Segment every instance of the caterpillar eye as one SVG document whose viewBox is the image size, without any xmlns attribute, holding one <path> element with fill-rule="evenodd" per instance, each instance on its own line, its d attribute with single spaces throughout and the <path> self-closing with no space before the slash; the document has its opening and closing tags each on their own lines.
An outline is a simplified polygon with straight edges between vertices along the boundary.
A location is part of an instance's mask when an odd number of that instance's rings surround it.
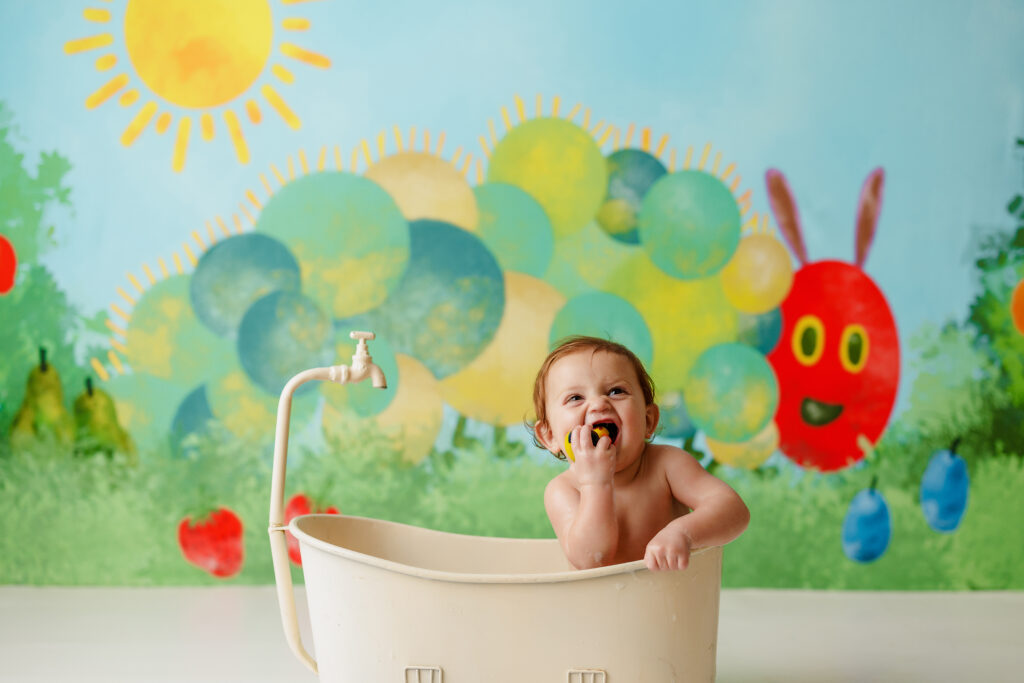
<svg viewBox="0 0 1024 683">
<path fill-rule="evenodd" d="M 817 363 L 823 354 L 825 341 L 825 334 L 823 322 L 816 316 L 808 314 L 801 317 L 794 328 L 793 335 L 791 340 L 792 350 L 795 357 L 802 365 L 811 366 Z"/>
<path fill-rule="evenodd" d="M 843 329 L 839 350 L 841 363 L 844 369 L 853 374 L 859 373 L 865 367 L 869 353 L 869 337 L 866 330 L 860 324 L 852 324 Z"/>
</svg>

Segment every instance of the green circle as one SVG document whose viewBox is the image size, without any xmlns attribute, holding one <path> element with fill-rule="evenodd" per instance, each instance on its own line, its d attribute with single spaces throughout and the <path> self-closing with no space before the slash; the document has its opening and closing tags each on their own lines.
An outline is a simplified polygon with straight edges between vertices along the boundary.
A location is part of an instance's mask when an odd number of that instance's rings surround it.
<svg viewBox="0 0 1024 683">
<path fill-rule="evenodd" d="M 738 206 L 729 188 L 716 177 L 702 171 L 686 170 L 663 176 L 653 185 L 643 200 L 638 218 L 640 241 L 654 263 L 667 274 L 683 279 L 694 279 L 707 277 L 716 273 L 729 261 L 740 241 L 741 217 Z"/>
<path fill-rule="evenodd" d="M 230 341 L 218 336 L 204 325 L 195 314 L 190 297 L 190 275 L 176 275 L 156 283 L 147 290 L 133 308 L 126 332 L 127 361 L 134 373 L 146 373 L 167 381 L 186 390 L 178 399 L 205 381 L 212 369 L 234 357 L 234 348 Z"/>
<path fill-rule="evenodd" d="M 271 198 L 261 212 L 256 229 L 277 238 L 290 247 L 299 263 L 302 276 L 302 291 L 333 317 L 343 317 L 371 310 L 383 302 L 401 279 L 409 259 L 409 227 L 393 198 L 375 182 L 364 177 L 342 172 L 322 172 L 305 176 L 290 182 Z"/>
<path fill-rule="evenodd" d="M 551 260 L 554 247 L 554 240 L 551 222 L 541 206 L 533 197 L 518 187 L 502 183 L 487 183 L 474 188 L 479 214 L 476 233 L 496 257 L 502 270 L 512 270 L 541 278 Z"/>
<path fill-rule="evenodd" d="M 594 218 L 605 197 L 608 174 L 606 161 L 593 137 L 579 126 L 560 118 L 539 118 L 517 125 L 497 144 L 490 157 L 487 180 L 515 185 L 528 193 L 538 201 L 550 219 L 556 235 L 573 234 Z"/>
<path fill-rule="evenodd" d="M 622 344 L 632 351 L 647 366 L 651 364 L 653 353 L 653 345 L 651 335 L 644 318 L 630 303 L 618 296 L 604 292 L 592 292 L 574 297 L 558 312 L 552 324 L 549 339 L 552 344 L 568 336 L 583 335 L 598 337 Z"/>
<path fill-rule="evenodd" d="M 683 392 L 686 409 L 694 423 L 715 440 L 731 443 L 744 442 L 754 437 L 772 420 L 778 404 L 779 390 L 774 372 L 763 355 L 746 345 L 738 343 L 727 343 L 715 346 L 702 353 L 689 373 Z"/>
</svg>

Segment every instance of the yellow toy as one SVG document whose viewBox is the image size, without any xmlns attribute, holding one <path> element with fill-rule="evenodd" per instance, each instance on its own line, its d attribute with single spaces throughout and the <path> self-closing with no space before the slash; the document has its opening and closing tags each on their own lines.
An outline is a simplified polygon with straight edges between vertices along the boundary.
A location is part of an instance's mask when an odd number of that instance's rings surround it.
<svg viewBox="0 0 1024 683">
<path fill-rule="evenodd" d="M 596 445 L 601 437 L 608 436 L 614 441 L 616 434 L 613 434 L 611 430 L 615 429 L 615 425 L 595 425 L 591 432 L 593 445 Z M 566 434 L 564 441 L 564 451 L 569 460 L 574 462 L 575 458 L 570 441 L 571 432 Z"/>
</svg>

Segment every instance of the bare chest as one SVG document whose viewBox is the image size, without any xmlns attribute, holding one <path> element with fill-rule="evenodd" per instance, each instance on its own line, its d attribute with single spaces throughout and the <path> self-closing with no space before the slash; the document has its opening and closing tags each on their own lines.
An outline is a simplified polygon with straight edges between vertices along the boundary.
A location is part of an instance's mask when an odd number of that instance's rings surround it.
<svg viewBox="0 0 1024 683">
<path fill-rule="evenodd" d="M 616 562 L 625 562 L 643 559 L 647 544 L 657 533 L 673 520 L 689 511 L 686 507 L 674 499 L 667 485 L 646 484 L 615 491 L 614 498 L 619 534 L 618 550 L 616 554 Z"/>
</svg>

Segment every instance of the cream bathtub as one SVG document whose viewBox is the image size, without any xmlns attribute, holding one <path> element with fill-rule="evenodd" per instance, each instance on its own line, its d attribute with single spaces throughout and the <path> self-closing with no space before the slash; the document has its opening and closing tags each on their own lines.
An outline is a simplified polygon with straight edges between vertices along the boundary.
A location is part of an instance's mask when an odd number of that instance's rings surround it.
<svg viewBox="0 0 1024 683">
<path fill-rule="evenodd" d="M 459 535 L 373 519 L 341 515 L 305 515 L 284 524 L 284 485 L 291 396 L 300 383 L 314 379 L 341 382 L 352 381 L 348 368 L 339 366 L 306 370 L 288 381 L 279 404 L 271 491 L 269 532 L 280 609 L 286 637 L 294 654 L 326 683 L 690 683 L 714 681 L 722 550 L 716 547 L 694 552 L 688 570 L 651 573 L 641 561 L 582 571 L 570 571 L 557 540 L 509 539 Z M 288 529 L 300 542 L 316 660 L 304 648 L 298 628 L 285 533 Z"/>
<path fill-rule="evenodd" d="M 451 534 L 379 520 L 338 515 L 309 515 L 293 520 L 289 528 L 300 542 L 317 663 L 322 681 L 390 683 L 562 683 L 655 683 L 714 681 L 721 564 L 721 548 L 696 552 L 687 571 L 651 573 L 639 562 L 582 571 L 570 571 L 557 540 L 504 539 Z"/>
</svg>

